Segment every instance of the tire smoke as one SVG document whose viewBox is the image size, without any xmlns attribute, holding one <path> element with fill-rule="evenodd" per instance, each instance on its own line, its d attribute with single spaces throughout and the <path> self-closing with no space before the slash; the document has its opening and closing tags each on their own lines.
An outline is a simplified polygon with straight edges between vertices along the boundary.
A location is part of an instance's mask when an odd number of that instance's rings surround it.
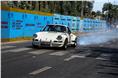
<svg viewBox="0 0 118 78">
<path fill-rule="evenodd" d="M 110 30 L 112 31 L 108 31 L 104 32 L 106 31 L 102 32 L 100 32 L 94 33 L 96 32 L 92 33 L 88 34 L 89 35 L 80 36 L 79 35 L 77 44 L 79 45 L 83 45 L 83 46 L 97 44 L 104 43 L 114 39 L 118 39 L 118 30 Z"/>
</svg>

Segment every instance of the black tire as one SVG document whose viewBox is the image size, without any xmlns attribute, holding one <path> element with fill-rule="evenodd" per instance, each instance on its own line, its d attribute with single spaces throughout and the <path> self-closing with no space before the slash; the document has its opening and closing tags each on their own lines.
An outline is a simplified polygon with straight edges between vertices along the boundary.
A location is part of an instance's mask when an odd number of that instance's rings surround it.
<svg viewBox="0 0 118 78">
<path fill-rule="evenodd" d="M 68 44 L 68 39 L 65 39 L 64 44 L 62 48 L 65 50 L 68 48 L 67 42 Z"/>
<path fill-rule="evenodd" d="M 32 42 L 32 47 L 34 48 L 38 48 L 38 46 L 33 44 Z"/>
<path fill-rule="evenodd" d="M 76 47 L 77 45 L 77 38 L 75 38 L 75 41 L 73 45 L 72 46 L 72 47 Z"/>
</svg>

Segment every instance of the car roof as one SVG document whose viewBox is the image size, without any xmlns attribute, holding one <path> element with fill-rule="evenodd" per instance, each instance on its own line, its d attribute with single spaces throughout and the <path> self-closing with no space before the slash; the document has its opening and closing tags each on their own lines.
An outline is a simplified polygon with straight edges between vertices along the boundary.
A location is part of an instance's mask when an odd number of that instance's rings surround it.
<svg viewBox="0 0 118 78">
<path fill-rule="evenodd" d="M 57 24 L 46 24 L 49 25 L 57 25 L 67 27 L 67 25 Z"/>
</svg>

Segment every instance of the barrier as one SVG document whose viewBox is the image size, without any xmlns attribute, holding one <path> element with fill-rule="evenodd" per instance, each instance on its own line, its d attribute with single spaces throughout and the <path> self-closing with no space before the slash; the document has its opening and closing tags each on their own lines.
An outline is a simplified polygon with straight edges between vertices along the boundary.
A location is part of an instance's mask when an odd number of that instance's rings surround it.
<svg viewBox="0 0 118 78">
<path fill-rule="evenodd" d="M 81 21 L 82 22 L 82 26 L 80 26 L 80 22 L 80 18 L 79 17 L 69 16 L 62 15 L 56 14 L 54 14 L 53 19 L 53 24 L 57 24 L 68 25 L 66 26 L 70 27 L 71 30 L 75 32 L 76 31 L 81 31 L 82 29 L 82 32 L 94 32 L 99 31 L 102 27 L 100 27 L 103 25 L 103 26 L 106 27 L 104 26 L 105 25 L 107 24 L 100 24 L 102 23 L 106 23 L 104 21 L 104 20 L 93 19 L 87 18 L 81 19 L 84 21 Z"/>
<path fill-rule="evenodd" d="M 83 24 L 84 22 L 83 26 L 84 24 L 83 29 L 83 31 L 86 32 L 90 32 L 91 30 L 91 28 L 92 24 L 91 26 L 91 20 L 88 18 L 84 18 Z"/>
<path fill-rule="evenodd" d="M 62 25 L 66 25 L 67 21 L 66 16 L 62 15 L 61 14 L 60 19 L 62 21 L 60 21 Z"/>
<path fill-rule="evenodd" d="M 40 31 L 48 24 L 58 24 L 67 25 L 72 31 L 73 32 L 81 31 L 82 32 L 95 32 L 100 30 L 105 29 L 107 28 L 106 21 L 102 20 L 86 18 L 80 19 L 80 17 L 70 16 L 55 14 L 49 14 L 43 15 L 45 14 L 41 14 L 38 12 L 30 12 L 30 11 L 14 9 L 10 10 L 7 8 L 6 10 L 5 8 L 1 10 L 1 38 L 4 39 L 17 38 L 32 37 L 33 34 Z"/>
<path fill-rule="evenodd" d="M 61 24 L 61 17 L 60 19 L 61 15 L 57 14 L 54 14 L 53 19 L 53 24 Z"/>
<path fill-rule="evenodd" d="M 22 38 L 27 37 L 32 37 L 33 34 L 42 30 L 42 28 L 43 28 L 47 25 L 45 24 L 50 24 L 54 23 L 52 21 L 53 16 L 46 16 L 34 14 L 32 14 L 17 12 L 9 11 L 1 10 L 2 17 L 1 18 L 1 35 L 2 33 L 1 38 L 4 39 L 15 38 L 24 37 Z"/>
<path fill-rule="evenodd" d="M 10 36 L 10 31 L 9 22 L 10 18 L 9 11 L 7 11 L 3 10 L 2 12 L 1 10 L 1 38 L 9 38 Z"/>
<path fill-rule="evenodd" d="M 66 24 L 70 29 L 72 25 L 72 16 L 66 16 L 66 21 L 67 19 Z"/>
<path fill-rule="evenodd" d="M 72 31 L 77 31 L 77 17 L 74 17 L 73 15 L 72 20 L 72 28 L 71 26 Z"/>
<path fill-rule="evenodd" d="M 10 38 L 22 37 L 23 33 L 24 23 L 22 16 L 25 14 L 23 13 L 13 12 L 9 12 L 10 18 L 9 22 L 10 32 Z"/>
<path fill-rule="evenodd" d="M 80 17 L 77 17 L 77 31 L 79 31 L 80 27 Z"/>
</svg>

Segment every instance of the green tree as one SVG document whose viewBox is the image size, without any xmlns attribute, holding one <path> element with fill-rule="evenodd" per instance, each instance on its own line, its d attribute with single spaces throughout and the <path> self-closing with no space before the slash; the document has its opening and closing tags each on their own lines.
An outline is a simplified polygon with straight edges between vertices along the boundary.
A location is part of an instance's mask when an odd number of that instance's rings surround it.
<svg viewBox="0 0 118 78">
<path fill-rule="evenodd" d="M 99 11 L 97 11 L 96 14 L 96 16 L 101 16 L 101 12 Z"/>
<path fill-rule="evenodd" d="M 118 19 L 118 5 L 114 5 L 110 3 L 105 3 L 103 6 L 102 11 L 105 15 L 106 20 L 110 23 L 116 22 Z"/>
<path fill-rule="evenodd" d="M 22 8 L 20 9 L 34 10 L 38 11 L 47 12 L 56 13 L 66 15 L 81 16 L 81 11 L 83 11 L 83 16 L 85 17 L 89 17 L 91 13 L 93 6 L 93 2 L 89 1 L 82 1 L 84 2 L 80 1 L 18 1 L 20 2 L 16 1 L 7 1 L 9 2 L 9 6 L 11 7 Z"/>
</svg>

